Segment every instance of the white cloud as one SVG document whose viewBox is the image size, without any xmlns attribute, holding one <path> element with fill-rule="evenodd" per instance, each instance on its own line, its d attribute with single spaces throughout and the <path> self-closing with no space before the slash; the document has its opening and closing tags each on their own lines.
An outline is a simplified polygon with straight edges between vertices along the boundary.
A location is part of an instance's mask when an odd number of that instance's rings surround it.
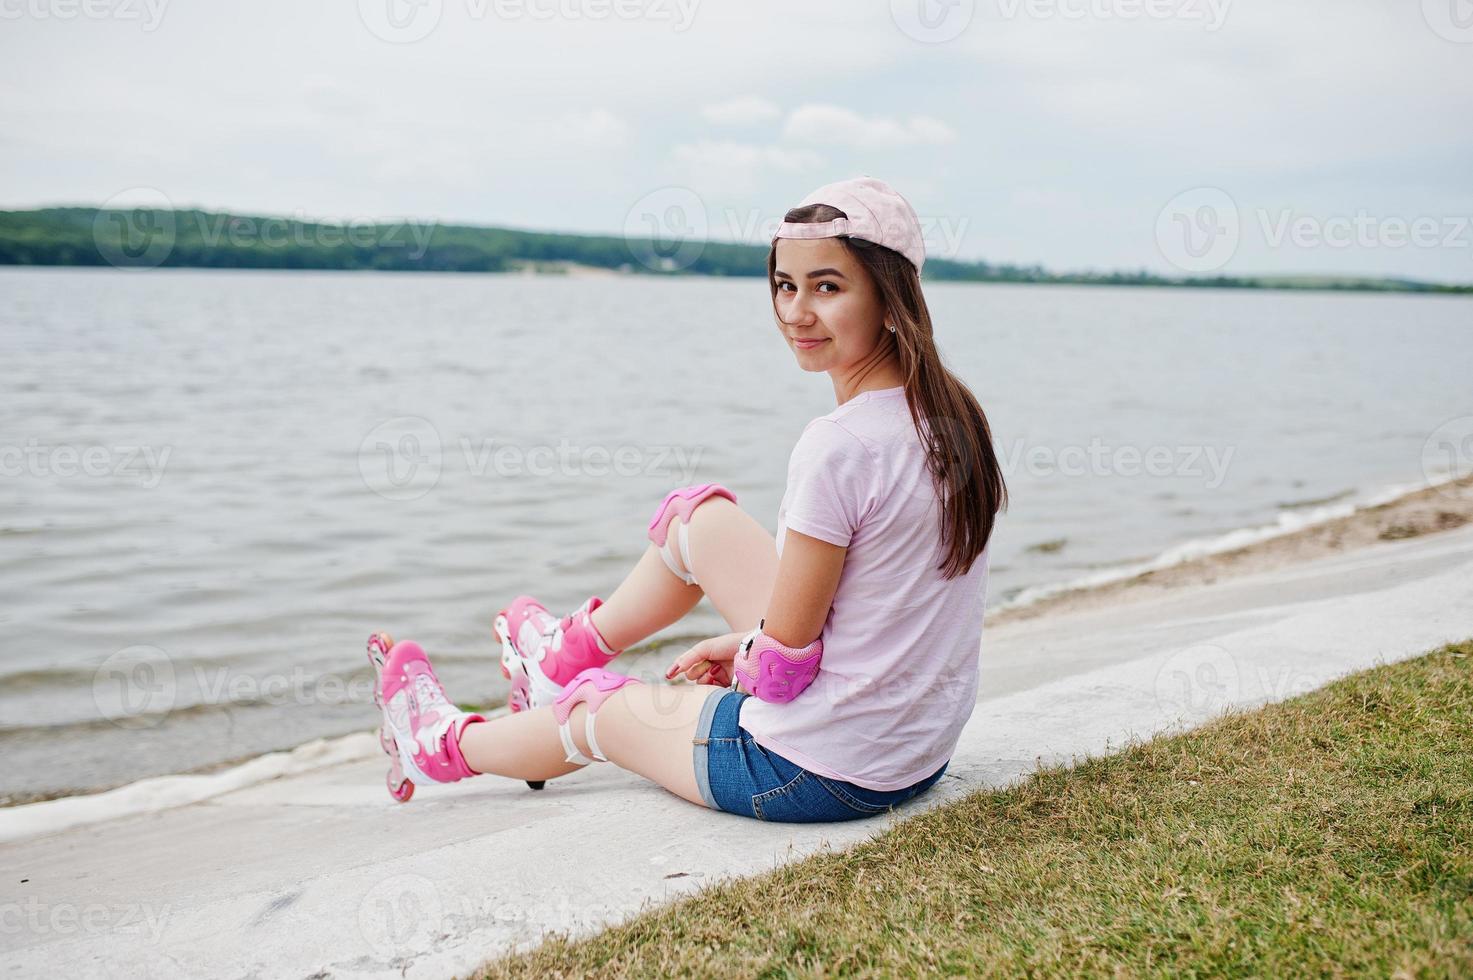
<svg viewBox="0 0 1473 980">
<path fill-rule="evenodd" d="M 1083 202 L 1081 194 L 1077 190 L 1030 186 L 1019 186 L 1012 189 L 1007 198 L 1014 206 L 1025 209 L 1048 209 L 1052 210 L 1069 209 L 1081 209 Z"/>
<path fill-rule="evenodd" d="M 630 126 L 616 114 L 600 107 L 583 112 L 573 112 L 539 121 L 530 127 L 527 135 L 538 145 L 556 144 L 576 146 L 593 149 L 618 149 L 629 144 L 632 132 Z"/>
<path fill-rule="evenodd" d="M 749 125 L 777 118 L 781 115 L 781 108 L 770 100 L 752 96 L 744 96 L 704 106 L 700 111 L 702 117 L 710 122 L 725 125 Z"/>
<path fill-rule="evenodd" d="M 789 116 L 783 132 L 786 137 L 798 141 L 826 144 L 840 144 L 863 148 L 900 147 L 922 144 L 940 144 L 952 142 L 957 138 L 956 132 L 945 123 L 933 117 L 917 116 L 901 121 L 886 117 L 867 117 L 847 108 L 830 104 L 810 104 L 796 108 Z"/>
<path fill-rule="evenodd" d="M 729 141 L 703 141 L 698 143 L 677 145 L 674 150 L 675 160 L 688 164 L 708 162 L 719 162 L 727 166 L 774 169 L 792 172 L 799 172 L 823 166 L 823 158 L 815 152 L 801 149 L 790 149 L 776 146 L 747 144 Z"/>
<path fill-rule="evenodd" d="M 673 159 L 682 176 L 694 186 L 721 189 L 729 193 L 752 193 L 759 187 L 757 178 L 762 172 L 807 173 L 819 170 L 825 166 L 825 159 L 815 151 L 727 141 L 702 141 L 697 143 L 679 144 L 673 150 Z"/>
<path fill-rule="evenodd" d="M 365 109 L 372 107 L 364 95 L 332 76 L 318 73 L 309 75 L 302 80 L 302 97 L 304 104 L 324 117 L 339 117 L 347 115 L 363 115 Z"/>
</svg>

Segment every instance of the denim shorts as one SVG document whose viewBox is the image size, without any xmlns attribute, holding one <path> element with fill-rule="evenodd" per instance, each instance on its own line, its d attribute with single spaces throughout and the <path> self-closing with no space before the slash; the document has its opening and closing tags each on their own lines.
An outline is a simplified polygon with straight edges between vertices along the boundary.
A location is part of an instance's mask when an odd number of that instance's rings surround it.
<svg viewBox="0 0 1473 980">
<path fill-rule="evenodd" d="M 771 822 L 832 822 L 865 818 L 892 810 L 894 806 L 920 794 L 940 780 L 949 763 L 909 787 L 891 791 L 877 791 L 814 773 L 759 745 L 748 731 L 738 725 L 741 702 L 751 695 L 732 689 L 713 691 L 702 706 L 693 741 L 696 780 L 707 807 Z"/>
</svg>

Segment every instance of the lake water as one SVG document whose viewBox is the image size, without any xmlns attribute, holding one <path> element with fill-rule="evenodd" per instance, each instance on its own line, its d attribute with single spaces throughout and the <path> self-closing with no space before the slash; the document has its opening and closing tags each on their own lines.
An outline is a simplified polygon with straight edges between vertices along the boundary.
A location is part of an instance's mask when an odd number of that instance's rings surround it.
<svg viewBox="0 0 1473 980">
<path fill-rule="evenodd" d="M 0 269 L 0 355 L 5 366 L 0 463 L 0 617 L 10 637 L 0 652 L 0 798 L 83 790 L 248 756 L 375 723 L 362 640 L 376 627 L 422 641 L 458 701 L 497 704 L 505 695 L 489 625 L 496 610 L 518 592 L 533 592 L 559 613 L 612 588 L 646 545 L 645 523 L 666 490 L 693 482 L 724 482 L 773 531 L 789 452 L 806 421 L 835 407 L 829 378 L 801 372 L 775 330 L 761 279 L 549 278 L 457 275 Z M 943 354 L 987 409 L 1013 496 L 993 543 L 990 607 L 1225 541 L 1230 532 L 1298 523 L 1428 478 L 1429 445 L 1473 416 L 1473 300 L 1456 297 L 935 284 L 926 288 Z M 707 604 L 658 638 L 663 660 L 725 625 Z"/>
</svg>

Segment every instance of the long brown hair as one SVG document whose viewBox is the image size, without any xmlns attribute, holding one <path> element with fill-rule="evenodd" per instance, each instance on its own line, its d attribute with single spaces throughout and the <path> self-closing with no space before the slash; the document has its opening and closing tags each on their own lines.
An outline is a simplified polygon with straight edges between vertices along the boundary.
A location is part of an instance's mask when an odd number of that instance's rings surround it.
<svg viewBox="0 0 1473 980">
<path fill-rule="evenodd" d="M 998 511 L 1007 508 L 1007 490 L 984 410 L 968 388 L 945 367 L 935 344 L 931 319 L 915 267 L 902 255 L 886 247 L 847 236 L 837 237 L 866 270 L 878 289 L 894 331 L 881 334 L 894 347 L 903 374 L 905 393 L 912 419 L 927 450 L 927 466 L 936 489 L 940 519 L 941 548 L 946 558 L 939 568 L 947 579 L 967 574 L 990 540 Z M 813 204 L 788 211 L 783 218 L 786 222 L 821 223 L 848 215 L 831 205 Z M 776 243 L 767 260 L 769 284 L 776 316 Z"/>
</svg>

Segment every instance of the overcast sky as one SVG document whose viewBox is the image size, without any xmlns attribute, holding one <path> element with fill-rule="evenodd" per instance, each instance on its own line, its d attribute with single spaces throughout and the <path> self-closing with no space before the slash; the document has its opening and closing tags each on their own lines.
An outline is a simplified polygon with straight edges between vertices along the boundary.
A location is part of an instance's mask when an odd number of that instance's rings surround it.
<svg viewBox="0 0 1473 980">
<path fill-rule="evenodd" d="M 931 254 L 1077 270 L 1384 274 L 1473 282 L 1473 14 L 1466 0 L 844 0 L 335 0 L 0 0 L 0 207 L 154 199 L 235 211 L 345 218 L 392 217 L 614 234 L 655 224 L 753 240 L 815 186 L 863 173 L 884 178 L 910 199 L 926 224 Z"/>
</svg>

